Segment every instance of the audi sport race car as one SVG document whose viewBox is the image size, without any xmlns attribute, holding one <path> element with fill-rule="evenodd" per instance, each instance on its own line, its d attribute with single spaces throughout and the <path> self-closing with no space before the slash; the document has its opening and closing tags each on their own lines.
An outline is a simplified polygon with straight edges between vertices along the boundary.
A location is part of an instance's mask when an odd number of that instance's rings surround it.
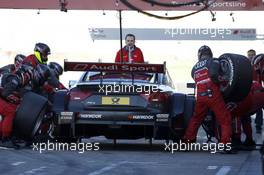
<svg viewBox="0 0 264 175">
<path fill-rule="evenodd" d="M 176 93 L 172 81 L 164 64 L 136 64 L 104 63 L 70 62 L 65 61 L 64 66 L 64 71 L 84 71 L 84 72 L 77 84 L 68 91 L 59 91 L 54 96 L 53 111 L 56 113 L 55 118 L 55 126 L 54 135 L 59 138 L 70 138 L 89 137 L 102 135 L 107 138 L 116 139 L 120 139 L 124 138 L 129 139 L 147 138 L 162 139 L 181 139 L 184 129 L 192 113 L 194 102 L 193 96 L 189 96 L 181 93 Z"/>
</svg>

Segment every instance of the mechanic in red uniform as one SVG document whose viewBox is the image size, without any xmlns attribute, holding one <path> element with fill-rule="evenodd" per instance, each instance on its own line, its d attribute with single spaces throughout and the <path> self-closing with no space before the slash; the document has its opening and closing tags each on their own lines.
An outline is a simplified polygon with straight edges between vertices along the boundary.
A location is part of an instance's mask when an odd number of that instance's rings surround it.
<svg viewBox="0 0 264 175">
<path fill-rule="evenodd" d="M 256 65 L 255 67 L 253 61 L 257 59 L 261 59 L 261 58 L 263 54 L 260 54 L 256 56 L 256 51 L 252 49 L 247 52 L 248 57 L 252 64 L 253 70 L 253 81 L 258 82 L 261 84 L 261 81 L 260 74 L 256 68 Z M 255 125 L 256 129 L 256 133 L 259 133 L 260 134 L 262 129 L 263 121 L 263 114 L 262 109 L 260 109 L 256 111 Z"/>
<path fill-rule="evenodd" d="M 0 89 L 1 94 L 0 99 L 0 113 L 1 117 L 0 126 L 0 136 L 1 140 L 6 141 L 11 134 L 12 126 L 12 122 L 15 115 L 15 113 L 17 106 L 19 103 L 19 97 L 11 93 L 8 92 L 12 91 L 11 92 L 19 85 L 19 81 L 18 76 L 15 75 L 10 73 L 0 74 L 1 78 Z"/>
<path fill-rule="evenodd" d="M 250 146 L 255 145 L 252 134 L 251 119 L 251 115 L 247 113 L 250 109 L 252 105 L 252 92 L 253 88 L 251 86 L 251 89 L 247 97 L 242 101 L 237 104 L 237 107 L 232 110 L 231 109 L 231 113 L 233 118 L 233 124 L 234 124 L 233 128 L 233 132 L 232 141 L 234 146 L 238 148 L 242 148 L 242 146 Z M 247 51 L 247 57 L 250 61 L 251 62 L 256 55 L 256 51 L 252 49 L 251 49 Z M 243 128 L 243 132 L 245 133 L 246 137 L 246 139 L 244 143 L 242 143 L 241 138 L 241 124 Z M 255 71 L 253 69 L 253 80 L 255 76 Z"/>
<path fill-rule="evenodd" d="M 18 106 L 20 102 L 20 98 L 19 89 L 23 87 L 34 77 L 33 73 L 33 69 L 31 66 L 25 65 L 21 65 L 21 67 L 14 73 L 5 73 L 0 75 L 1 76 L 0 81 L 0 114 L 2 117 L 2 119 L 0 123 L 0 137 L 2 141 L 1 141 L 0 145 L 3 146 L 10 146 L 10 142 L 9 142 L 11 137 L 13 125 L 13 120 L 15 116 L 17 106 Z"/>
<path fill-rule="evenodd" d="M 137 47 L 135 45 L 135 35 L 131 34 L 127 34 L 125 38 L 126 45 L 123 49 L 122 47 L 123 60 L 121 57 L 121 50 L 118 51 L 116 55 L 115 62 L 135 63 L 144 63 L 144 59 L 142 51 Z"/>
<path fill-rule="evenodd" d="M 190 121 L 184 136 L 184 141 L 188 143 L 195 142 L 197 133 L 199 128 L 209 109 L 213 111 L 216 117 L 217 122 L 220 124 L 221 130 L 221 143 L 227 144 L 231 142 L 231 117 L 230 113 L 226 107 L 226 105 L 224 101 L 218 85 L 218 80 L 220 65 L 218 60 L 213 58 L 212 50 L 207 46 L 202 46 L 198 52 L 198 63 L 195 64 L 192 70 L 192 77 L 194 78 L 196 85 L 196 103 L 194 113 Z"/>
<path fill-rule="evenodd" d="M 21 54 L 17 54 L 14 59 L 14 64 L 10 64 L 5 66 L 1 68 L 0 69 L 0 83 L 2 80 L 2 78 L 4 74 L 14 73 L 15 71 L 19 69 L 25 57 L 25 56 Z M 2 131 L 2 122 L 3 118 L 1 115 L 0 120 L 0 137 L 1 139 Z M 0 89 L 2 88 L 1 86 L 1 82 L 0 85 Z"/>
<path fill-rule="evenodd" d="M 233 136 L 233 140 L 236 144 L 238 146 L 242 144 L 241 141 L 241 129 L 240 127 L 242 123 L 243 130 L 246 136 L 246 138 L 244 142 L 243 141 L 243 146 L 246 146 L 246 148 L 254 148 L 256 144 L 254 140 L 253 139 L 250 114 L 251 114 L 256 111 L 256 119 L 261 121 L 258 123 L 262 125 L 262 108 L 260 108 L 264 106 L 264 95 L 263 88 L 261 84 L 261 69 L 260 71 L 261 65 L 261 61 L 259 60 L 264 60 L 264 54 L 260 54 L 251 58 L 253 70 L 253 80 L 252 84 L 251 89 L 248 95 L 242 102 L 238 103 L 238 104 L 237 108 L 232 111 L 232 116 L 236 117 L 235 118 L 236 129 Z M 251 55 L 250 53 L 254 54 L 256 52 L 253 50 L 248 50 L 248 55 L 249 59 Z M 256 128 L 258 134 L 261 130 L 261 127 L 259 132 L 257 126 Z M 261 118 L 257 119 L 257 116 Z"/>
<path fill-rule="evenodd" d="M 35 69 L 37 69 L 39 65 L 46 65 L 48 60 L 48 56 L 50 53 L 50 49 L 48 45 L 44 43 L 36 43 L 35 46 L 34 50 L 34 54 L 32 54 L 28 56 L 23 60 L 22 64 L 30 65 Z M 36 91 L 34 92 L 39 93 L 39 87 L 40 89 L 39 83 L 43 84 L 40 86 L 43 86 L 44 82 L 36 82 L 38 83 L 33 83 L 32 89 L 30 90 Z M 44 89 L 47 87 L 43 87 Z M 38 69 L 41 70 L 41 68 Z M 45 68 L 44 66 L 43 68 Z M 42 90 L 42 87 L 41 88 Z"/>
</svg>

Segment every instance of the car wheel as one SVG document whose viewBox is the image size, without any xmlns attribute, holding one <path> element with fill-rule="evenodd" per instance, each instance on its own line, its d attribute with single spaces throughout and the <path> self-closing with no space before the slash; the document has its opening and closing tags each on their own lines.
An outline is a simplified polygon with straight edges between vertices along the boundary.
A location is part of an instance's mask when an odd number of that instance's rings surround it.
<svg viewBox="0 0 264 175">
<path fill-rule="evenodd" d="M 32 92 L 28 92 L 26 93 L 25 93 L 22 99 L 22 101 L 18 108 L 16 112 L 16 116 L 14 120 L 14 135 L 18 137 L 25 140 L 32 140 L 36 133 L 37 133 L 47 109 L 48 105 L 48 100 L 44 97 Z"/>
<path fill-rule="evenodd" d="M 221 69 L 220 73 L 221 77 L 220 86 L 221 91 L 226 102 L 237 102 L 241 101 L 247 96 L 250 91 L 251 86 L 252 82 L 252 69 L 251 65 L 250 60 L 245 57 L 246 56 L 236 54 L 232 54 L 226 53 L 228 54 L 224 54 L 219 57 L 220 61 L 220 65 Z"/>
</svg>

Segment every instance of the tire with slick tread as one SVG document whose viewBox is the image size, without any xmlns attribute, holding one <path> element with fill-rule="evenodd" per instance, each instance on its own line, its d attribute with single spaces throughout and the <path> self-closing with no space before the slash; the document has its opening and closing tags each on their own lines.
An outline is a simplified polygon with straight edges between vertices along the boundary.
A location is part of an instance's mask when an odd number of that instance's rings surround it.
<svg viewBox="0 0 264 175">
<path fill-rule="evenodd" d="M 47 110 L 48 106 L 48 102 L 47 98 L 44 97 L 32 92 L 28 92 L 24 94 L 24 95 L 21 103 L 17 109 L 16 114 L 16 116 L 14 120 L 14 135 L 22 139 L 27 140 L 31 140 L 36 134 L 38 130 L 42 120 Z"/>
<path fill-rule="evenodd" d="M 226 102 L 237 102 L 241 101 L 247 96 L 250 91 L 252 83 L 252 69 L 250 61 L 248 58 L 242 55 L 226 53 L 226 54 L 221 55 L 219 58 L 221 67 L 221 71 L 220 75 L 224 78 L 225 82 L 223 85 L 221 82 L 221 90 L 224 98 Z"/>
</svg>

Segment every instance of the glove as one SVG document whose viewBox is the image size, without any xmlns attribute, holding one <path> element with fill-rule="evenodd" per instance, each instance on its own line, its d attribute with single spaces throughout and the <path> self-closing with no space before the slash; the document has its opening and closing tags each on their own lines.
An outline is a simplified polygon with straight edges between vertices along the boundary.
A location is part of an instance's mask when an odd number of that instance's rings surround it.
<svg viewBox="0 0 264 175">
<path fill-rule="evenodd" d="M 19 104 L 20 102 L 20 98 L 12 94 L 9 95 L 5 98 L 10 102 L 14 104 Z"/>
</svg>

